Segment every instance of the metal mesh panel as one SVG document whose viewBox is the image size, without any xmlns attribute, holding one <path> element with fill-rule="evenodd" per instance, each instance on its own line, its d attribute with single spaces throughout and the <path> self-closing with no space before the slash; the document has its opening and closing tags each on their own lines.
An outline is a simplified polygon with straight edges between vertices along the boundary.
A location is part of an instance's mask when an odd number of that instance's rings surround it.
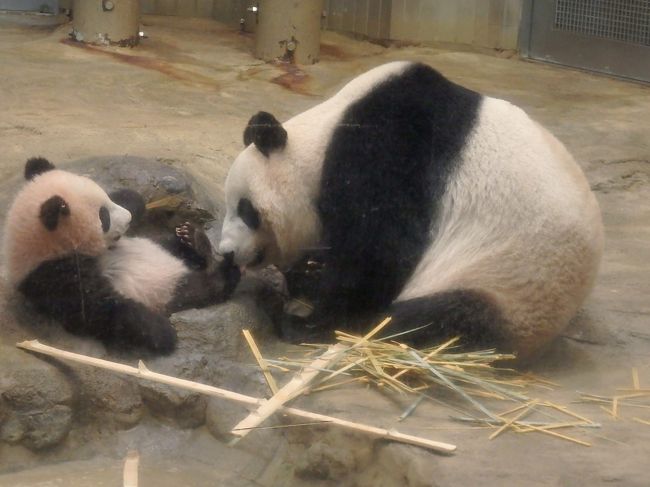
<svg viewBox="0 0 650 487">
<path fill-rule="evenodd" d="M 556 29 L 643 45 L 650 46 L 650 0 L 556 0 L 555 21 L 554 25 Z"/>
</svg>

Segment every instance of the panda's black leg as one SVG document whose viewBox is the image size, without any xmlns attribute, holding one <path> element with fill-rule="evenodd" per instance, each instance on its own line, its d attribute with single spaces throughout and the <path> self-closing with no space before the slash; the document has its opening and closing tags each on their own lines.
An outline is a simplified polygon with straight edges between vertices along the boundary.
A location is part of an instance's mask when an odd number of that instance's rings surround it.
<svg viewBox="0 0 650 487">
<path fill-rule="evenodd" d="M 393 318 L 381 335 L 386 336 L 404 332 L 409 332 L 394 339 L 419 348 L 436 344 L 444 340 L 459 336 L 461 345 L 465 347 L 481 347 L 508 346 L 501 331 L 508 326 L 495 300 L 483 292 L 466 289 L 459 289 L 438 293 L 428 296 L 393 303 L 386 314 Z"/>
<path fill-rule="evenodd" d="M 151 311 L 139 303 L 129 300 L 124 300 L 115 304 L 110 325 L 110 336 L 106 337 L 108 342 L 121 348 L 130 348 L 134 346 L 142 346 L 158 354 L 170 354 L 175 348 L 177 338 L 176 331 L 167 317 Z"/>
<path fill-rule="evenodd" d="M 168 307 L 169 313 L 191 308 L 199 308 L 225 301 L 232 295 L 240 279 L 240 270 L 229 261 L 224 260 L 215 264 L 213 270 L 192 270 L 183 278 L 177 287 L 175 295 Z"/>
</svg>

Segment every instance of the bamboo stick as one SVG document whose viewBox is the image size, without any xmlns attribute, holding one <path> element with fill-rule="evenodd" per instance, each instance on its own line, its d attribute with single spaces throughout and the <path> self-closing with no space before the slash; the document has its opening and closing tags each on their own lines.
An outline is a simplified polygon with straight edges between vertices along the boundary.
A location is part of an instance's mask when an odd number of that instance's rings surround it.
<svg viewBox="0 0 650 487">
<path fill-rule="evenodd" d="M 516 415 L 512 418 L 508 420 L 496 431 L 489 437 L 490 440 L 494 439 L 509 427 L 513 425 L 520 419 L 525 415 L 530 412 L 533 407 L 537 404 L 537 401 L 533 400 L 526 405 L 527 407 L 521 411 Z"/>
<path fill-rule="evenodd" d="M 332 346 L 324 353 L 309 365 L 305 367 L 301 373 L 295 376 L 284 386 L 269 399 L 262 404 L 254 411 L 241 421 L 231 430 L 231 434 L 238 436 L 241 438 L 245 437 L 252 429 L 258 426 L 286 403 L 300 394 L 320 372 L 320 370 L 327 367 L 334 361 L 340 358 L 341 353 L 348 348 L 340 344 L 337 344 Z"/>
<path fill-rule="evenodd" d="M 534 426 L 529 424 L 525 426 L 535 431 L 536 431 L 560 438 L 585 446 L 590 447 L 591 445 L 590 443 L 559 433 L 546 429 L 542 427 Z"/>
<path fill-rule="evenodd" d="M 129 451 L 125 459 L 123 471 L 123 487 L 138 487 L 139 483 L 138 475 L 139 463 L 139 454 L 137 450 Z"/>
<path fill-rule="evenodd" d="M 112 371 L 116 373 L 128 375 L 190 390 L 208 395 L 251 405 L 261 405 L 263 400 L 220 388 L 149 371 L 141 360 L 138 368 L 62 350 L 41 343 L 36 340 L 22 342 L 17 344 L 19 348 L 66 360 Z M 392 430 L 370 426 L 325 415 L 289 407 L 282 407 L 279 412 L 320 422 L 328 422 L 351 430 L 364 432 L 375 437 L 416 445 L 440 453 L 449 454 L 455 451 L 457 447 L 451 444 L 405 434 Z"/>
<path fill-rule="evenodd" d="M 263 357 L 252 336 L 252 335 L 248 329 L 243 329 L 242 332 L 248 344 L 264 375 L 272 394 L 278 394 L 279 389 L 275 380 L 269 370 L 268 365 L 266 361 Z"/>
</svg>

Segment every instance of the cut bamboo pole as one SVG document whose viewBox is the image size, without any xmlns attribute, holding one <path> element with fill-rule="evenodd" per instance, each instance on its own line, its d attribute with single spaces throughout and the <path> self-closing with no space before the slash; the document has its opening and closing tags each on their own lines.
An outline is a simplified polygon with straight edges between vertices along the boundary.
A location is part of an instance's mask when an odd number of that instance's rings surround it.
<svg viewBox="0 0 650 487">
<path fill-rule="evenodd" d="M 256 410 L 252 412 L 231 430 L 231 434 L 239 436 L 231 442 L 234 444 L 258 426 L 285 404 L 302 393 L 321 371 L 326 370 L 342 358 L 343 353 L 361 346 L 380 331 L 390 322 L 391 318 L 387 317 L 367 334 L 350 347 L 346 346 L 341 343 L 332 346 L 318 358 L 304 368 L 301 373 L 293 378 L 279 391 L 275 391 L 273 396 Z M 258 361 L 261 367 L 264 361 L 258 351 L 256 357 L 259 355 Z M 329 374 L 330 378 L 344 371 L 339 370 Z M 253 343 L 250 348 L 256 348 L 251 336 L 249 344 Z"/>
<path fill-rule="evenodd" d="M 275 380 L 269 370 L 268 365 L 266 361 L 263 357 L 252 336 L 252 335 L 248 329 L 244 329 L 242 332 L 248 344 L 264 375 L 268 385 L 271 391 L 274 395 L 278 393 L 279 389 Z"/>
<path fill-rule="evenodd" d="M 132 450 L 134 451 L 129 451 L 126 457 L 123 470 L 123 487 L 138 487 L 139 483 L 138 473 L 139 465 L 139 455 L 138 451 Z"/>
<path fill-rule="evenodd" d="M 41 343 L 37 340 L 20 342 L 16 345 L 20 348 L 38 353 L 119 373 L 190 390 L 212 396 L 247 404 L 259 406 L 264 402 L 260 399 L 212 386 L 153 372 L 147 369 L 141 360 L 137 368 L 105 360 L 95 358 L 58 349 Z M 319 422 L 329 422 L 351 430 L 364 432 L 370 435 L 381 438 L 419 446 L 440 453 L 450 454 L 456 450 L 456 445 L 404 434 L 397 431 L 374 427 L 325 415 L 289 407 L 282 407 L 279 412 Z"/>
<path fill-rule="evenodd" d="M 286 403 L 300 394 L 321 371 L 340 358 L 343 351 L 349 348 L 339 343 L 328 348 L 329 349 L 309 365 L 304 368 L 300 374 L 296 375 L 284 386 L 268 400 L 263 403 L 257 410 L 253 411 L 245 418 L 241 421 L 231 430 L 231 434 L 244 438 L 252 429 L 257 427 Z"/>
</svg>

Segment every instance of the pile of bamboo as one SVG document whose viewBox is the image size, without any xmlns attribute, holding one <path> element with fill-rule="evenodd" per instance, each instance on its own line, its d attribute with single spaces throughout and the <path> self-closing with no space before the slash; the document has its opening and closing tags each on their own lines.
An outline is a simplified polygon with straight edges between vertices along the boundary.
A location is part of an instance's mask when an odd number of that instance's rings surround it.
<svg viewBox="0 0 650 487">
<path fill-rule="evenodd" d="M 403 421 L 425 400 L 441 401 L 464 414 L 450 417 L 454 421 L 479 425 L 495 429 L 490 438 L 495 438 L 507 430 L 519 432 L 540 432 L 590 447 L 588 442 L 557 432 L 558 429 L 577 428 L 597 428 L 601 426 L 559 404 L 529 397 L 531 388 L 552 388 L 556 384 L 497 364 L 516 357 L 509 354 L 501 354 L 492 349 L 468 352 L 456 349 L 460 338 L 454 338 L 436 346 L 418 350 L 398 341 L 406 332 L 377 339 L 373 338 L 391 321 L 387 319 L 365 336 L 357 336 L 338 331 L 338 357 L 319 369 L 318 377 L 303 385 L 300 393 L 312 393 L 355 383 L 365 384 L 403 395 L 411 395 L 415 398 L 397 420 Z M 266 360 L 260 364 L 268 375 L 271 368 L 289 372 L 308 369 L 314 355 L 321 355 L 326 345 L 308 345 L 310 352 L 297 358 L 284 357 L 277 360 Z M 502 401 L 512 402 L 505 412 L 498 412 L 489 406 Z"/>
</svg>

